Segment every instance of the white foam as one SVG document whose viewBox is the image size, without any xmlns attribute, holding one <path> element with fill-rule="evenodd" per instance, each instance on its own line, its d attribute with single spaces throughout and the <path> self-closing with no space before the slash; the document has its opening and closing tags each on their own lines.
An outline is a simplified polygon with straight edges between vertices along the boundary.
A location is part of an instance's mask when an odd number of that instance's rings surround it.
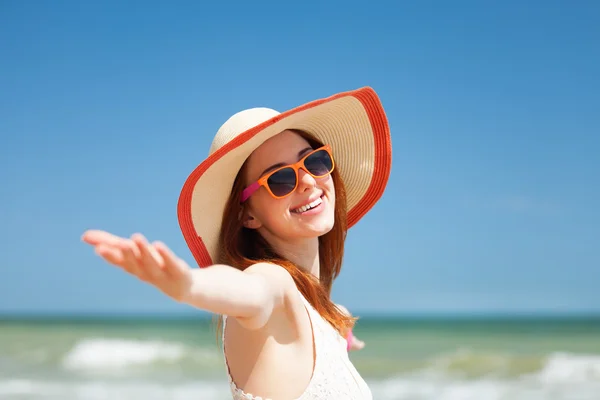
<svg viewBox="0 0 600 400">
<path fill-rule="evenodd" d="M 600 382 L 590 382 L 583 384 L 548 385 L 538 381 L 526 380 L 493 379 L 487 378 L 472 380 L 428 379 L 416 379 L 396 378 L 381 382 L 369 382 L 375 399 L 386 400 L 575 400 L 600 400 Z"/>
<path fill-rule="evenodd" d="M 80 382 L 48 381 L 18 380 L 0 381 L 0 399 L 10 399 L 15 397 L 36 400 L 104 400 L 108 399 L 115 400 L 187 400 L 191 399 L 222 400 L 229 399 L 227 385 L 214 382 L 198 382 L 176 385 L 169 385 L 153 382 L 144 381 L 140 382 L 104 382 L 100 381 Z"/>
<path fill-rule="evenodd" d="M 385 400 L 493 400 L 600 400 L 600 355 L 584 355 L 565 353 L 554 353 L 548 356 L 540 371 L 514 378 L 483 377 L 479 379 L 461 379 L 454 374 L 444 373 L 449 363 L 447 358 L 441 358 L 431 367 L 415 373 L 377 382 L 370 382 L 374 398 Z M 496 359 L 499 366 L 503 363 Z M 464 351 L 458 355 L 465 355 Z"/>
<path fill-rule="evenodd" d="M 186 357 L 193 357 L 197 359 L 215 357 L 216 353 L 195 349 L 191 349 L 180 343 L 152 340 L 145 341 L 137 340 L 92 338 L 79 341 L 65 356 L 62 363 L 65 368 L 77 370 L 86 369 L 122 369 L 128 367 L 146 365 L 157 362 L 176 363 Z"/>
<path fill-rule="evenodd" d="M 485 379 L 472 381 L 394 378 L 386 381 L 369 382 L 374 399 L 381 400 L 575 400 L 597 400 L 600 396 L 600 382 L 568 385 L 558 387 L 548 386 L 541 382 L 533 382 Z M 150 380 L 136 381 L 63 381 L 0 380 L 0 399 L 26 398 L 32 400 L 148 400 L 187 400 L 191 399 L 214 400 L 231 400 L 226 381 L 193 381 L 173 385 Z"/>
<path fill-rule="evenodd" d="M 600 382 L 600 355 L 583 355 L 564 353 L 553 353 L 548 357 L 542 370 L 536 374 L 537 379 L 546 383 L 573 383 Z"/>
<path fill-rule="evenodd" d="M 151 376 L 144 373 L 131 375 L 123 374 L 124 369 L 148 366 L 158 362 L 179 364 L 187 361 L 191 357 L 197 367 L 197 360 L 208 360 L 210 369 L 216 365 L 217 353 L 175 342 L 96 338 L 83 340 L 75 344 L 62 361 L 63 367 L 70 369 L 63 379 L 49 380 L 9 379 L 0 380 L 0 399 L 26 398 L 33 400 L 98 400 L 102 399 L 155 400 L 183 400 L 193 399 L 216 400 L 230 400 L 226 379 L 211 381 L 202 381 L 203 375 L 195 367 L 192 379 L 176 382 L 161 379 L 161 375 L 154 370 Z M 509 374 L 481 375 L 477 380 L 454 374 L 451 367 L 456 362 L 472 356 L 468 352 L 460 351 L 456 354 L 437 357 L 426 369 L 383 380 L 368 380 L 375 399 L 383 400 L 600 400 L 600 355 L 583 355 L 567 353 L 554 353 L 548 356 L 538 371 L 518 376 Z M 507 360 L 498 359 L 499 355 L 485 355 L 482 368 L 504 369 L 503 363 L 510 361 L 510 354 Z M 118 378 L 103 372 L 107 370 L 118 370 Z M 74 378 L 73 370 L 88 372 Z"/>
</svg>

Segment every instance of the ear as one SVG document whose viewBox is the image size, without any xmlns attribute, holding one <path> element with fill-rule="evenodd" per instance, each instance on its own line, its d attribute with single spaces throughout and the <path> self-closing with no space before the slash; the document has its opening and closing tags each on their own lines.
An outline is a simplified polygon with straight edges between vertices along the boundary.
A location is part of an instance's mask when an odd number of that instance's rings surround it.
<svg viewBox="0 0 600 400">
<path fill-rule="evenodd" d="M 243 226 L 249 229 L 257 229 L 261 227 L 262 223 L 250 213 L 246 212 L 244 212 L 242 216 L 242 220 Z"/>
</svg>

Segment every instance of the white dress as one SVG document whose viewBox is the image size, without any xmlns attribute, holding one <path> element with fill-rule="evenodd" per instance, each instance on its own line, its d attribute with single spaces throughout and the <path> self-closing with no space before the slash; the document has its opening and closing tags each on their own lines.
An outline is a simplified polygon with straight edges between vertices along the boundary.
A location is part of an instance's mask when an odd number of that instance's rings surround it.
<svg viewBox="0 0 600 400">
<path fill-rule="evenodd" d="M 346 340 L 325 320 L 320 315 L 304 297 L 300 292 L 298 292 L 304 303 L 312 322 L 315 351 L 315 362 L 313 375 L 303 394 L 295 400 L 336 400 L 340 399 L 351 400 L 372 400 L 371 391 L 350 360 L 348 356 Z M 226 360 L 226 370 L 233 400 L 270 400 L 244 392 L 238 388 L 231 377 Z M 223 347 L 226 325 L 226 316 L 223 316 Z"/>
</svg>

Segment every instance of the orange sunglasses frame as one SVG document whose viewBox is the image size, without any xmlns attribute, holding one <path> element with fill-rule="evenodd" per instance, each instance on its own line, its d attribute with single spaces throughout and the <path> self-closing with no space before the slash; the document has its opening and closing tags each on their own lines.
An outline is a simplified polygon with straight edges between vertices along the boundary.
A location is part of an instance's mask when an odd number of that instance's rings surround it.
<svg viewBox="0 0 600 400">
<path fill-rule="evenodd" d="M 251 196 L 255 192 L 262 186 L 265 187 L 271 196 L 276 199 L 281 199 L 286 197 L 293 193 L 297 189 L 299 181 L 298 170 L 303 169 L 308 174 L 314 178 L 319 179 L 331 174 L 331 173 L 335 168 L 335 162 L 332 154 L 330 145 L 325 145 L 316 149 L 315 149 L 304 156 L 298 162 L 280 167 L 274 170 L 269 172 L 261 177 L 255 182 L 244 189 L 241 196 L 241 203 L 247 201 Z M 286 168 L 290 168 L 294 170 L 296 178 L 296 182 L 295 186 L 288 194 L 281 196 L 276 196 L 269 187 L 268 183 L 268 179 L 275 173 Z M 315 153 L 323 150 L 327 152 L 332 162 L 331 170 L 326 174 L 320 176 L 312 174 L 305 166 L 304 163 L 306 159 Z"/>
</svg>

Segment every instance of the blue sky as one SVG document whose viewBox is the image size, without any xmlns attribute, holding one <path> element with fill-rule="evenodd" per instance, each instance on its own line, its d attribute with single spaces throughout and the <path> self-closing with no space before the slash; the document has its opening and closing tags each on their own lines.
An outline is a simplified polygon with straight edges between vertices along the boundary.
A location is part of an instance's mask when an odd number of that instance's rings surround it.
<svg viewBox="0 0 600 400">
<path fill-rule="evenodd" d="M 0 312 L 70 313 L 125 312 L 166 313 L 190 310 L 100 260 L 79 238 L 86 229 L 99 227 L 124 236 L 139 231 L 151 239 L 163 240 L 188 262 L 194 262 L 176 223 L 176 202 L 188 173 L 206 156 L 215 131 L 232 114 L 248 107 L 265 106 L 282 111 L 307 101 L 367 85 L 377 90 L 386 108 L 393 135 L 393 169 L 387 191 L 375 209 L 350 232 L 342 275 L 334 286 L 334 298 L 358 313 L 600 312 L 597 284 L 600 277 L 600 46 L 600 6 L 596 2 L 537 1 L 377 2 L 368 7 L 365 2 L 189 2 L 35 2 L 4 1 L 0 7 L 0 200 L 0 238 L 1 248 Z"/>
</svg>

